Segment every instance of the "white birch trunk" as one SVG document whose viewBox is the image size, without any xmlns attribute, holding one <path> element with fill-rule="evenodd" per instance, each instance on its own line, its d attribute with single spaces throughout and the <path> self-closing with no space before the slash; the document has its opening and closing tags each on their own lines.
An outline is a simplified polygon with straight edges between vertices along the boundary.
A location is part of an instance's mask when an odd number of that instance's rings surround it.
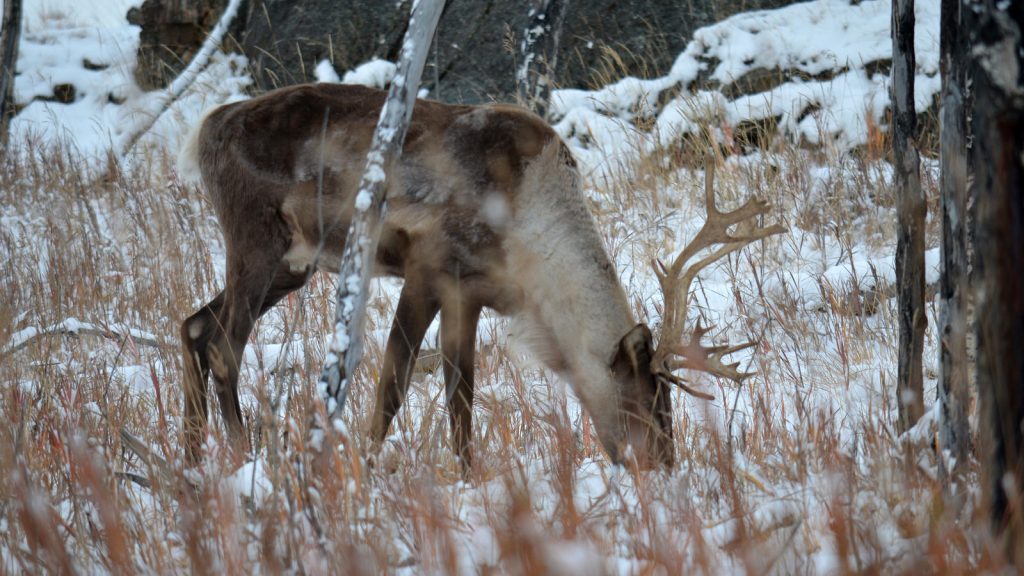
<svg viewBox="0 0 1024 576">
<path fill-rule="evenodd" d="M 356 209 L 349 227 L 338 278 L 335 329 L 318 385 L 318 394 L 324 402 L 328 421 L 335 431 L 343 432 L 342 415 L 353 375 L 361 359 L 368 284 L 371 276 L 382 223 L 387 213 L 385 194 L 388 173 L 391 167 L 400 156 L 427 55 L 444 4 L 444 0 L 419 0 L 413 4 L 409 26 L 404 39 L 397 70 L 380 116 L 367 159 L 367 163 L 355 200 Z M 314 449 L 319 444 L 314 433 Z"/>
<path fill-rule="evenodd" d="M 570 0 L 537 0 L 530 9 L 527 23 L 520 46 L 520 64 L 517 70 L 516 79 L 520 103 L 542 117 L 546 116 L 557 63 L 561 32 Z"/>
</svg>

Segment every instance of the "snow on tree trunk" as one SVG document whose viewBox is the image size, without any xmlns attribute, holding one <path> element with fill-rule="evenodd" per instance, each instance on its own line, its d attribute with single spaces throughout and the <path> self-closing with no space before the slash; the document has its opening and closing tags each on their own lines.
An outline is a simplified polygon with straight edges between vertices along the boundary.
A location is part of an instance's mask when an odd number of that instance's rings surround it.
<svg viewBox="0 0 1024 576">
<path fill-rule="evenodd" d="M 972 82 L 972 150 L 975 175 L 972 191 L 976 201 L 975 236 L 975 299 L 977 314 L 977 381 L 979 400 L 979 458 L 983 464 L 983 492 L 994 529 L 999 535 L 1009 559 L 1019 566 L 1024 562 L 1024 511 L 1021 507 L 1024 483 L 1024 297 L 1024 43 L 1024 3 L 988 0 L 965 5 L 971 44 L 968 74 Z"/>
<path fill-rule="evenodd" d="M 0 147 L 5 147 L 8 141 L 8 129 L 9 121 L 14 113 L 13 91 L 21 24 L 22 0 L 3 0 L 3 18 L 0 24 Z"/>
<path fill-rule="evenodd" d="M 937 391 L 940 406 L 941 446 L 940 471 L 947 490 L 957 481 L 967 462 L 971 443 L 967 414 L 968 400 L 968 376 L 966 294 L 969 288 L 968 275 L 966 221 L 967 196 L 966 87 L 966 32 L 962 29 L 961 0 L 942 0 L 940 49 L 943 83 L 941 121 L 941 178 L 940 187 L 942 218 L 942 273 L 940 283 L 940 375 Z"/>
<path fill-rule="evenodd" d="M 335 328 L 318 386 L 318 394 L 324 401 L 328 419 L 334 430 L 341 431 L 343 424 L 340 417 L 346 401 L 352 377 L 361 358 L 367 291 L 379 239 L 381 225 L 387 213 L 385 194 L 388 172 L 401 153 L 427 54 L 444 4 L 444 0 L 420 0 L 414 3 L 400 55 L 400 60 L 374 134 L 366 165 L 355 200 L 355 211 L 349 227 L 338 278 Z M 314 449 L 319 444 L 314 435 Z"/>
<path fill-rule="evenodd" d="M 516 77 L 519 99 L 522 104 L 542 117 L 546 116 L 551 91 L 557 64 L 557 57 L 562 29 L 570 0 L 536 0 L 530 9 L 528 17 L 528 23 L 520 43 L 520 54 L 521 62 Z"/>
<path fill-rule="evenodd" d="M 916 130 L 916 114 L 914 106 L 914 77 L 915 73 L 914 30 L 915 21 L 913 0 L 894 0 L 892 7 L 892 28 L 893 56 L 891 84 L 893 109 L 893 138 L 896 190 L 898 197 L 898 229 L 895 267 L 898 281 L 899 356 L 898 363 L 897 392 L 900 433 L 909 430 L 923 415 L 923 342 L 926 325 L 924 302 L 925 283 L 924 272 L 924 232 L 926 206 L 919 178 L 919 156 L 913 141 Z"/>
</svg>

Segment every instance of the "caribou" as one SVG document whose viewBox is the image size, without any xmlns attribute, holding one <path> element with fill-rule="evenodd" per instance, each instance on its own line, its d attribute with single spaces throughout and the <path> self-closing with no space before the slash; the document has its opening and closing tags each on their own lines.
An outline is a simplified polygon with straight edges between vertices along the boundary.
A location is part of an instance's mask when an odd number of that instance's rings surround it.
<svg viewBox="0 0 1024 576">
<path fill-rule="evenodd" d="M 754 220 L 770 211 L 767 203 L 755 199 L 728 213 L 717 210 L 710 169 L 706 178 L 707 221 L 671 264 L 655 261 L 655 271 L 666 297 L 659 345 L 655 347 L 649 327 L 637 322 L 591 215 L 573 154 L 553 129 L 536 115 L 512 105 L 452 105 L 417 99 L 400 159 L 388 168 L 387 211 L 376 256 L 375 273 L 404 278 L 380 372 L 370 434 L 378 447 L 407 394 L 414 365 L 429 324 L 440 313 L 440 341 L 453 449 L 466 471 L 470 468 L 475 339 L 482 307 L 510 317 L 539 359 L 571 385 L 592 421 L 601 446 L 614 463 L 633 459 L 645 468 L 674 465 L 671 385 L 702 397 L 674 372 L 687 367 L 742 381 L 747 375 L 722 357 L 752 344 L 705 347 L 699 342 L 707 330 L 698 323 L 687 343 L 682 338 L 690 283 L 700 269 L 751 242 L 782 231 L 782 226 L 758 226 Z M 188 460 L 198 463 L 208 417 L 207 378 L 212 371 L 221 412 L 234 447 L 248 450 L 238 390 L 240 360 L 256 320 L 285 296 L 303 286 L 317 270 L 336 272 L 367 154 L 386 93 L 361 86 L 319 84 L 288 87 L 214 109 L 193 129 L 178 160 L 181 176 L 202 182 L 219 222 L 226 251 L 225 289 L 183 321 L 185 443 Z"/>
</svg>

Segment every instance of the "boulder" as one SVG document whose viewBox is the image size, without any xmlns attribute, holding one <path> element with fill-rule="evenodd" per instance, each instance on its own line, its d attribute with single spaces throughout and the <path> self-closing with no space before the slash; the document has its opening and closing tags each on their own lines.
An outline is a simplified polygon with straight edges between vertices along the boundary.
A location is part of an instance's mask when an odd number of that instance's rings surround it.
<svg viewBox="0 0 1024 576">
<path fill-rule="evenodd" d="M 163 87 L 172 80 L 187 64 L 201 45 L 209 31 L 216 25 L 221 13 L 227 4 L 227 0 L 146 0 L 138 7 L 134 7 L 127 12 L 127 21 L 141 27 L 135 74 L 136 83 L 146 91 Z M 236 21 L 230 30 L 236 36 L 244 32 L 244 22 Z"/>
</svg>

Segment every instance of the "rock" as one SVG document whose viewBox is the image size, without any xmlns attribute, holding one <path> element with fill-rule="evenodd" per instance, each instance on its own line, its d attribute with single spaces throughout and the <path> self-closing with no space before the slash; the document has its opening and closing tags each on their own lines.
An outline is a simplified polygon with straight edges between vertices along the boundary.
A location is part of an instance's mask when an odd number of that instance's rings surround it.
<svg viewBox="0 0 1024 576">
<path fill-rule="evenodd" d="M 410 0 L 379 2 L 339 2 L 335 0 L 250 0 L 236 25 L 240 47 L 249 58 L 258 90 L 313 80 L 317 62 L 328 58 L 340 74 L 374 57 L 395 61 L 406 24 Z M 783 0 L 572 0 L 563 30 L 556 79 L 560 87 L 594 88 L 627 75 L 650 77 L 664 74 L 685 47 L 695 29 L 743 10 L 775 7 L 793 3 Z M 434 98 L 452 102 L 513 101 L 518 44 L 527 21 L 526 2 L 507 0 L 449 0 L 422 81 Z M 143 28 L 139 59 L 142 79 L 166 78 L 168 71 L 177 71 L 203 40 L 197 30 L 210 30 L 226 1 L 147 0 L 133 17 Z M 171 52 L 156 49 L 166 43 Z"/>
<path fill-rule="evenodd" d="M 241 38 L 242 49 L 249 58 L 256 87 L 262 90 L 315 80 L 314 71 L 319 61 L 327 59 L 333 63 L 336 71 L 341 74 L 374 57 L 395 61 L 405 31 L 409 0 L 378 2 L 339 2 L 335 0 L 305 0 L 301 2 L 286 0 L 250 0 L 246 16 L 246 29 Z"/>
<path fill-rule="evenodd" d="M 184 68 L 204 41 L 208 32 L 214 28 L 228 0 L 145 0 L 140 7 L 130 9 L 127 14 L 128 22 L 141 27 L 135 74 L 136 83 L 146 91 L 164 87 Z M 236 20 L 231 30 L 236 35 L 244 30 L 243 23 Z"/>
</svg>

